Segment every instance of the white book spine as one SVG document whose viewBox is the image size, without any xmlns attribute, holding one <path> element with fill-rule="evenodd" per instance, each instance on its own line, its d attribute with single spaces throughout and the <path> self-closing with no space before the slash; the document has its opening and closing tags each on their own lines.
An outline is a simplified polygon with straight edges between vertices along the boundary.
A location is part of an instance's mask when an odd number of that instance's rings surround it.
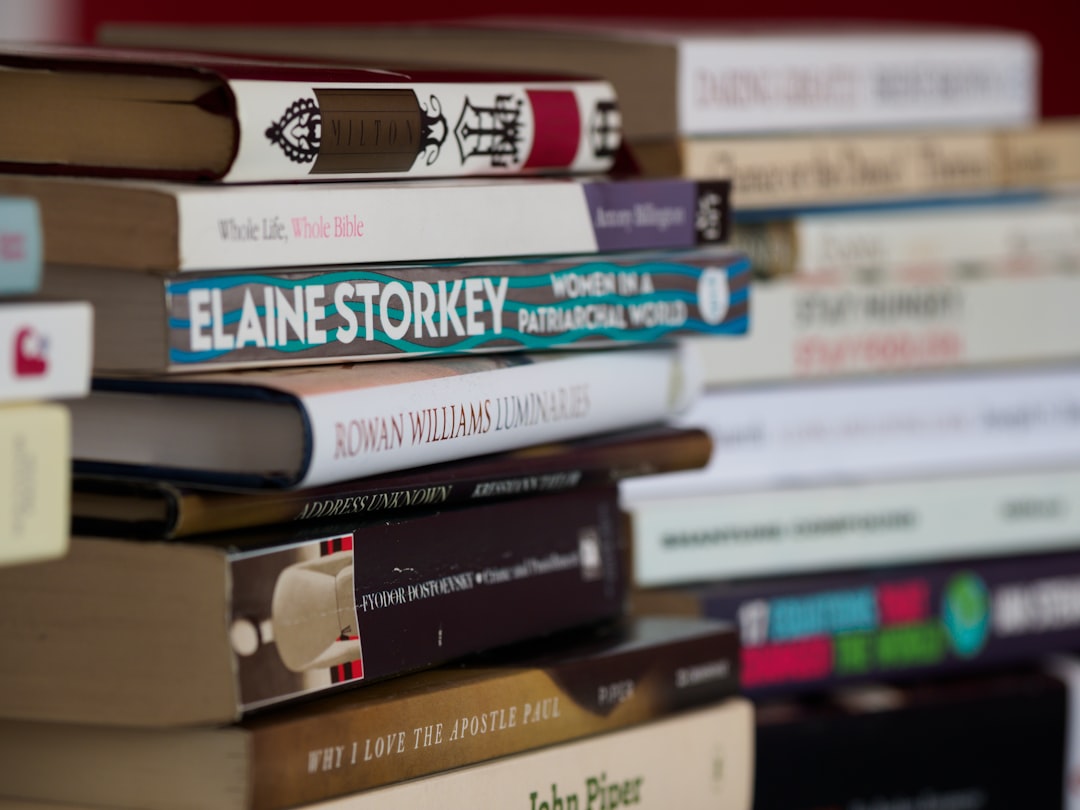
<svg viewBox="0 0 1080 810">
<path fill-rule="evenodd" d="M 793 240 L 796 247 L 793 272 L 811 275 L 823 271 L 865 268 L 915 268 L 952 263 L 1006 265 L 1063 257 L 1076 261 L 1080 254 L 1080 206 L 1070 202 L 1029 205 L 981 206 L 962 210 L 930 208 L 902 212 L 884 211 L 869 213 L 797 217 L 793 222 Z"/>
<path fill-rule="evenodd" d="M 321 143 L 384 144 L 387 154 L 418 147 L 416 159 L 406 169 L 362 172 L 363 179 L 482 174 L 515 174 L 524 171 L 538 144 L 537 117 L 529 90 L 542 94 L 563 93 L 573 100 L 577 119 L 545 123 L 541 126 L 569 134 L 568 127 L 576 123 L 577 149 L 563 171 L 600 172 L 611 168 L 614 151 L 599 154 L 592 147 L 590 130 L 601 104 L 615 105 L 615 92 L 607 82 L 548 83 L 531 87 L 521 83 L 412 83 L 408 84 L 335 82 L 329 89 L 339 94 L 355 91 L 386 93 L 401 89 L 415 97 L 427 123 L 423 132 L 400 132 L 388 101 L 382 121 L 375 112 L 368 115 L 368 130 L 340 131 L 341 121 L 332 120 L 333 112 L 320 103 L 320 86 L 304 82 L 232 80 L 229 84 L 236 101 L 241 134 L 236 158 L 226 178 L 229 182 L 358 178 L 357 170 L 311 172 Z M 617 127 L 609 137 L 618 136 Z"/>
<path fill-rule="evenodd" d="M 1073 548 L 1080 533 L 1080 472 L 1075 467 L 1026 473 L 962 476 L 817 487 L 655 499 L 635 503 L 628 511 L 631 518 L 635 584 L 646 588 L 719 578 L 780 575 L 886 564 L 926 562 L 972 555 L 985 556 Z"/>
<path fill-rule="evenodd" d="M 89 392 L 93 344 L 92 307 L 85 302 L 44 302 L 11 301 L 0 303 L 0 343 L 9 359 L 0 365 L 0 402 L 12 402 L 83 397 Z"/>
<path fill-rule="evenodd" d="M 839 128 L 899 128 L 996 125 L 1015 126 L 1032 122 L 1037 117 L 1039 53 L 1035 42 L 1021 35 L 1008 34 L 976 36 L 935 34 L 931 40 L 917 32 L 908 37 L 901 33 L 889 36 L 821 35 L 810 37 L 687 38 L 679 42 L 678 111 L 680 132 L 687 135 L 704 135 Z"/>
<path fill-rule="evenodd" d="M 290 188 L 287 194 L 271 194 L 262 185 L 234 187 L 225 195 L 216 187 L 186 189 L 177 193 L 180 269 L 300 266 L 409 259 L 417 261 L 560 253 L 595 253 L 598 247 L 583 187 L 571 182 L 541 181 L 524 185 L 510 180 L 503 186 L 462 182 L 440 184 L 433 180 L 422 187 L 400 182 L 376 183 L 365 189 L 355 184 L 319 184 L 310 188 Z M 531 211 L 544 211 L 541 222 Z"/>
<path fill-rule="evenodd" d="M 704 469 L 628 479 L 620 483 L 623 502 L 684 495 L 706 495 L 792 485 L 813 486 L 844 482 L 1080 464 L 1080 364 L 1050 368 L 1005 368 L 958 374 L 900 375 L 848 381 L 819 381 L 706 392 L 679 420 L 686 425 L 704 428 L 712 436 L 714 452 Z"/>
<path fill-rule="evenodd" d="M 647 810 L 749 810 L 752 803 L 754 732 L 753 707 L 746 698 L 734 697 L 712 706 L 620 731 L 427 777 L 372 791 L 365 791 L 313 805 L 313 810 L 399 810 L 436 807 L 442 810 L 473 810 L 478 807 L 530 810 L 613 810 L 623 806 Z"/>
<path fill-rule="evenodd" d="M 700 380 L 691 351 L 620 350 L 605 352 L 585 352 L 558 357 L 540 356 L 526 365 L 364 390 L 360 392 L 336 392 L 303 398 L 312 437 L 311 461 L 299 486 L 304 487 L 636 426 L 664 420 L 688 404 L 696 396 Z"/>
<path fill-rule="evenodd" d="M 1070 358 L 1080 350 L 1080 322 L 1074 305 L 1080 295 L 1080 275 L 1050 274 L 946 281 L 925 284 L 890 281 L 878 284 L 804 284 L 792 281 L 755 284 L 753 292 L 751 333 L 737 342 L 689 338 L 699 346 L 706 386 L 863 374 L 872 372 L 969 366 Z"/>
</svg>

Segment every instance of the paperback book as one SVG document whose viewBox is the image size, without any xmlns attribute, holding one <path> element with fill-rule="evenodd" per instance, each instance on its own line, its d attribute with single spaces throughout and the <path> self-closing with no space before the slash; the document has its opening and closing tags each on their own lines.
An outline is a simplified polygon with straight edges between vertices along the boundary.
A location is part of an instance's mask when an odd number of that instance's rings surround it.
<svg viewBox="0 0 1080 810">
<path fill-rule="evenodd" d="M 690 248 L 727 241 L 729 182 L 699 182 L 683 179 L 587 177 L 519 177 L 368 181 L 326 183 L 202 184 L 126 179 L 0 174 L 0 194 L 18 194 L 36 199 L 42 214 L 45 259 L 48 263 L 120 267 L 159 271 L 222 270 L 366 263 L 477 260 L 497 257 L 584 254 L 626 250 Z"/>
<path fill-rule="evenodd" d="M 348 365 L 321 365 L 166 376 L 96 378 L 91 396 L 71 403 L 74 430 L 73 455 L 79 473 L 134 474 L 186 483 L 273 488 L 301 488 L 662 422 L 687 405 L 699 393 L 696 366 L 690 350 L 658 346 L 604 351 L 495 355 Z"/>
<path fill-rule="evenodd" d="M 337 64 L 131 49 L 11 43 L 0 50 L 5 113 L 21 125 L 7 128 L 0 140 L 0 167 L 6 170 L 245 182 L 568 172 L 603 172 L 611 168 L 621 144 L 618 104 L 611 83 L 597 79 L 500 73 L 375 69 Z"/>
<path fill-rule="evenodd" d="M 101 267 L 49 265 L 43 290 L 89 301 L 97 312 L 94 362 L 97 372 L 178 372 L 509 351 L 598 348 L 665 341 L 688 335 L 744 335 L 748 329 L 750 267 L 744 255 L 724 247 L 696 251 L 615 253 L 593 256 L 433 264 L 340 266 L 311 269 L 155 274 Z"/>
<path fill-rule="evenodd" d="M 0 566 L 53 559 L 64 554 L 68 547 L 71 492 L 71 438 L 70 415 L 62 404 L 46 402 L 0 405 L 0 517 Z"/>
<path fill-rule="evenodd" d="M 0 720 L 0 771 L 3 793 L 42 800 L 162 809 L 178 805 L 272 810 L 315 802 L 635 726 L 719 703 L 737 693 L 737 638 L 732 625 L 708 621 L 655 617 L 640 618 L 519 646 L 500 653 L 323 698 L 219 728 L 144 729 Z M 132 770 L 156 774 L 150 784 L 126 777 Z M 67 774 L 61 781 L 46 775 L 55 767 Z"/>
<path fill-rule="evenodd" d="M 36 292 L 41 284 L 43 260 L 42 235 L 39 210 L 35 201 L 31 198 L 7 196 L 0 196 L 0 296 L 20 295 Z"/>
<path fill-rule="evenodd" d="M 481 504 L 491 501 L 611 484 L 628 478 L 704 467 L 711 453 L 712 441 L 703 430 L 662 425 L 591 436 L 377 476 L 362 477 L 320 487 L 281 491 L 252 492 L 178 486 L 157 478 L 75 475 L 71 495 L 73 525 L 81 534 L 170 539 L 271 524 L 328 521 L 350 516 L 396 516 L 428 509 Z"/>
<path fill-rule="evenodd" d="M 597 487 L 397 518 L 343 521 L 299 531 L 276 527 L 201 539 L 198 543 L 133 542 L 129 539 L 75 537 L 65 558 L 35 565 L 0 569 L 0 634 L 7 663 L 0 675 L 0 717 L 61 722 L 149 727 L 222 724 L 260 709 L 338 689 L 355 688 L 490 649 L 616 618 L 625 611 L 624 546 L 613 487 Z"/>
<path fill-rule="evenodd" d="M 0 301 L 0 347 L 6 359 L 0 366 L 0 403 L 25 402 L 44 399 L 68 399 L 85 397 L 90 392 L 93 354 L 93 327 L 94 313 L 90 304 L 80 300 L 53 301 L 13 298 Z"/>
<path fill-rule="evenodd" d="M 905 681 L 1031 662 L 1058 651 L 1080 649 L 1080 553 L 1072 548 L 1040 555 L 1021 550 L 1007 558 L 971 558 L 931 564 L 865 568 L 823 574 L 706 582 L 679 587 L 637 590 L 633 595 L 634 612 L 706 617 L 738 623 L 742 647 L 742 690 L 753 696 L 806 693 L 877 680 Z"/>
</svg>

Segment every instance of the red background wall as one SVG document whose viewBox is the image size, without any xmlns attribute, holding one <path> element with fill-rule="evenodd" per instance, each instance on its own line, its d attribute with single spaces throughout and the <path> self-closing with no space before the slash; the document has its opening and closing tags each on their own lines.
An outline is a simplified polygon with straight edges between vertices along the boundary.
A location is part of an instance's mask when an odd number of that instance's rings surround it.
<svg viewBox="0 0 1080 810">
<path fill-rule="evenodd" d="M 1008 0 L 985 3 L 974 0 L 909 0 L 905 3 L 846 0 L 818 0 L 813 3 L 797 0 L 771 0 L 767 3 L 739 0 L 707 5 L 699 0 L 670 0 L 660 5 L 631 0 L 622 4 L 613 0 L 515 0 L 510 4 L 496 0 L 458 0 L 451 2 L 428 0 L 391 3 L 298 0 L 266 0 L 260 3 L 219 0 L 185 0 L 175 3 L 134 0 L 82 0 L 81 33 L 88 41 L 99 24 L 106 21 L 205 21 L 239 23 L 253 21 L 280 23 L 349 21 L 353 22 L 438 19 L 497 14 L 595 15 L 624 13 L 638 16 L 709 17 L 718 19 L 803 18 L 847 19 L 864 18 L 995 25 L 1027 31 L 1039 41 L 1043 54 L 1043 111 L 1047 116 L 1080 115 L 1080 0 Z"/>
</svg>

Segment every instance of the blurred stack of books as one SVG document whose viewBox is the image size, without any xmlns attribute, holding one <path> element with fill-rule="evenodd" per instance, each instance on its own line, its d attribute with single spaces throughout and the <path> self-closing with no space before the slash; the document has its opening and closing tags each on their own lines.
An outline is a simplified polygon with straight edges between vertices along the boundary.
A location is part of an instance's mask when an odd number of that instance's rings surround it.
<svg viewBox="0 0 1080 810">
<path fill-rule="evenodd" d="M 1043 656 L 1077 647 L 1078 532 L 1078 301 L 1080 122 L 1039 118 L 1040 66 L 1037 44 L 1013 32 L 927 26 L 666 24 L 656 20 L 491 20 L 444 25 L 279 29 L 199 28 L 198 41 L 210 47 L 346 59 L 390 59 L 401 52 L 444 65 L 574 70 L 611 79 L 620 96 L 625 136 L 645 175 L 733 181 L 733 242 L 750 255 L 755 277 L 750 336 L 739 343 L 690 338 L 703 357 L 707 392 L 678 423 L 708 429 L 715 449 L 707 468 L 621 482 L 633 553 L 634 609 L 736 620 L 742 633 L 742 688 L 758 707 L 755 807 L 1057 807 L 1062 803 L 1066 686 L 1038 664 Z M 111 37 L 163 45 L 196 42 L 193 30 L 128 26 Z M 929 740 L 979 755 L 951 758 L 943 774 Z M 1036 765 L 1017 767 L 1016 738 Z M 964 718 L 993 712 L 991 727 Z"/>
<path fill-rule="evenodd" d="M 26 45 L 2 53 L 5 115 L 28 123 L 0 141 L 3 193 L 28 197 L 41 212 L 45 269 L 39 300 L 75 297 L 95 309 L 93 385 L 85 399 L 71 402 L 74 538 L 62 559 L 1 571 L 0 791 L 11 800 L 126 807 L 291 807 L 339 797 L 380 806 L 411 806 L 432 790 L 448 805 L 470 803 L 477 766 L 493 803 L 521 793 L 536 806 L 586 798 L 613 806 L 680 789 L 693 801 L 720 791 L 743 808 L 752 782 L 752 709 L 738 691 L 738 644 L 732 623 L 627 615 L 628 551 L 618 505 L 618 480 L 703 466 L 712 446 L 705 432 L 669 425 L 700 393 L 700 370 L 676 335 L 743 336 L 748 322 L 749 261 L 727 243 L 729 183 L 614 177 L 621 141 L 616 94 L 606 80 L 469 72 L 393 72 L 285 61 Z M 693 774 L 654 758 L 653 748 L 698 738 Z"/>
</svg>

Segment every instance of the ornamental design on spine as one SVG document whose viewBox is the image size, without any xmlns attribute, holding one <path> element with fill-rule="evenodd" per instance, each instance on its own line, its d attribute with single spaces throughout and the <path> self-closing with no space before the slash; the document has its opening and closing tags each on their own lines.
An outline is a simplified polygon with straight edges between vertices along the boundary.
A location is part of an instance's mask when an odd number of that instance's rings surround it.
<svg viewBox="0 0 1080 810">
<path fill-rule="evenodd" d="M 271 143 L 277 144 L 291 161 L 298 163 L 311 163 L 317 158 L 321 142 L 322 128 L 321 114 L 317 102 L 309 98 L 294 101 L 278 121 L 272 123 L 265 131 L 265 135 Z"/>
<path fill-rule="evenodd" d="M 442 106 L 438 99 L 432 95 L 427 106 L 420 104 L 422 119 L 422 140 L 420 146 L 420 153 L 425 156 L 426 165 L 432 165 L 439 157 L 442 146 L 448 135 L 448 126 L 445 118 L 442 113 Z"/>
<path fill-rule="evenodd" d="M 524 101 L 507 94 L 497 94 L 493 105 L 488 107 L 474 106 L 467 97 L 454 131 L 461 155 L 461 164 L 465 163 L 471 158 L 488 158 L 492 167 L 506 168 L 520 161 L 519 149 L 522 136 L 522 126 L 521 115 Z"/>
<path fill-rule="evenodd" d="M 594 157 L 601 158 L 614 157 L 621 143 L 622 135 L 622 126 L 621 113 L 616 103 L 612 101 L 599 101 L 594 107 L 589 126 L 590 141 Z"/>
</svg>

